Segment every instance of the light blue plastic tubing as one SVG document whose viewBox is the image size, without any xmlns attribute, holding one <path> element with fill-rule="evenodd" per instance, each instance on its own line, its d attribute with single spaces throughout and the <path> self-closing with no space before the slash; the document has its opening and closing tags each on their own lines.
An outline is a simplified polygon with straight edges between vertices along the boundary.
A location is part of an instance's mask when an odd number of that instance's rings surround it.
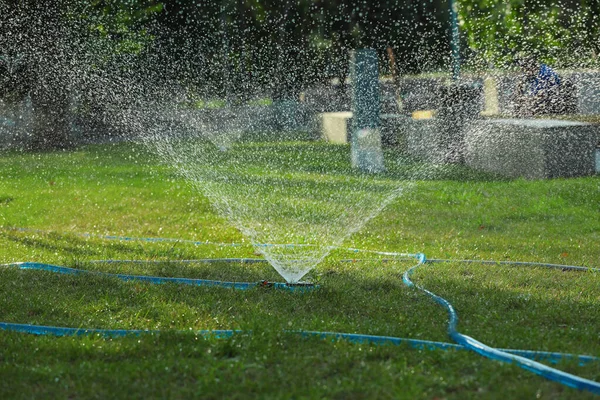
<svg viewBox="0 0 600 400">
<path fill-rule="evenodd" d="M 598 268 L 530 262 L 508 261 L 427 259 L 423 253 L 409 254 L 375 252 L 382 255 L 405 256 L 417 259 L 419 263 L 404 273 L 403 281 L 407 286 L 416 288 L 426 293 L 447 310 L 449 315 L 448 334 L 459 345 L 452 345 L 447 343 L 423 341 L 422 345 L 431 348 L 431 343 L 437 343 L 441 345 L 433 348 L 465 348 L 491 359 L 511 363 L 551 380 L 575 388 L 600 394 L 600 384 L 596 382 L 557 370 L 531 360 L 536 359 L 544 359 L 554 362 L 564 359 L 578 359 L 581 365 L 591 361 L 598 361 L 598 357 L 526 350 L 495 349 L 457 331 L 458 316 L 453 307 L 447 300 L 413 283 L 410 278 L 415 269 L 427 263 L 451 262 L 522 266 L 534 266 L 579 271 L 600 272 Z M 247 289 L 266 284 L 272 287 L 300 292 L 313 289 L 309 287 L 291 287 L 284 283 L 252 282 L 230 282 L 183 278 L 170 278 L 93 272 L 39 263 L 14 263 L 3 266 L 16 266 L 23 269 L 34 269 L 66 274 L 75 274 L 88 273 L 109 276 L 127 281 L 136 280 L 157 284 L 168 282 L 201 286 L 214 286 L 241 289 Z M 113 331 L 115 335 L 146 333 L 146 331 L 109 330 L 66 328 L 0 323 L 0 329 L 39 334 L 57 334 L 62 336 L 74 329 L 74 334 L 95 333 L 111 336 Z M 420 342 L 413 339 L 407 339 L 354 334 L 323 332 L 299 332 L 304 335 L 313 336 L 341 338 L 354 342 L 383 343 L 409 343 L 414 344 Z M 140 238 L 83 234 L 85 236 L 113 240 L 158 242 L 186 242 L 196 244 L 211 244 L 236 247 L 240 244 L 215 243 L 159 238 Z M 188 260 L 195 262 L 233 261 L 238 262 L 265 262 L 260 259 L 243 259 L 220 259 Z M 38 231 L 33 229 L 15 228 L 19 231 Z M 104 263 L 123 262 L 118 260 L 105 260 Z M 346 249 L 360 253 L 360 249 Z M 140 262 L 135 259 L 128 262 Z M 40 328 L 44 333 L 37 333 Z"/>
<path fill-rule="evenodd" d="M 292 334 L 296 334 L 306 337 L 315 337 L 323 339 L 344 340 L 353 343 L 381 345 L 397 345 L 406 344 L 415 349 L 436 350 L 467 350 L 464 346 L 451 343 L 396 337 L 332 332 L 306 331 L 299 331 L 283 331 Z M 161 334 L 160 330 L 136 330 L 114 329 L 80 328 L 49 326 L 0 322 L 0 330 L 42 336 L 52 336 L 61 337 L 97 335 L 107 338 L 118 338 L 128 336 L 138 336 L 146 334 Z M 600 362 L 599 358 L 594 357 L 561 353 L 541 352 L 526 350 L 516 350 L 508 349 L 503 351 L 533 359 L 546 359 L 552 362 L 558 362 L 565 359 L 577 360 L 580 366 L 591 362 Z M 207 337 L 228 338 L 235 334 L 252 333 L 239 330 L 194 330 L 194 334 Z M 189 331 L 177 331 L 181 333 L 189 333 Z"/>
<path fill-rule="evenodd" d="M 419 263 L 415 266 L 406 271 L 403 275 L 403 281 L 407 286 L 416 288 L 424 292 L 445 308 L 448 312 L 449 317 L 448 326 L 448 334 L 456 343 L 483 356 L 495 360 L 515 364 L 519 367 L 544 377 L 545 378 L 576 389 L 589 391 L 596 394 L 600 394 L 600 383 L 580 377 L 552 368 L 540 363 L 516 354 L 512 354 L 506 351 L 495 349 L 457 331 L 458 316 L 452 305 L 445 299 L 422 287 L 414 284 L 410 278 L 413 272 L 427 262 L 425 255 L 418 256 Z"/>
<path fill-rule="evenodd" d="M 171 277 L 164 277 L 137 275 L 117 274 L 84 270 L 33 262 L 24 262 L 1 265 L 3 267 L 14 267 L 26 270 L 36 270 L 68 275 L 90 274 L 100 276 L 115 278 L 124 281 L 140 281 L 155 284 L 175 283 L 196 286 L 207 286 L 245 290 L 261 286 L 297 292 L 304 292 L 319 288 L 319 286 L 302 285 L 296 286 L 284 283 L 263 281 L 259 282 L 235 282 L 199 279 Z M 251 259 L 207 259 L 203 260 L 195 260 L 198 262 L 215 262 L 219 261 L 234 262 L 246 262 Z M 106 260 L 109 264 L 111 261 L 116 262 L 116 260 Z"/>
<path fill-rule="evenodd" d="M 19 263 L 2 265 L 6 267 L 17 267 L 23 269 L 30 269 L 72 275 L 87 273 L 115 277 L 126 281 L 139 280 L 153 284 L 159 284 L 169 282 L 181 284 L 215 286 L 229 288 L 248 289 L 266 284 L 262 282 L 228 282 L 183 278 L 170 278 L 102 273 L 32 262 L 30 263 Z M 352 342 L 384 344 L 396 344 L 407 343 L 416 348 L 439 349 L 465 349 L 461 345 L 412 339 L 357 334 L 322 332 L 309 332 L 299 331 L 305 336 L 333 337 L 337 339 L 345 339 Z M 104 336 L 118 337 L 130 334 L 152 333 L 156 331 L 122 330 L 89 329 L 67 328 L 42 326 L 22 324 L 0 323 L 0 329 L 35 334 L 45 334 L 59 336 L 73 335 L 96 334 Z M 502 351 L 532 359 L 544 359 L 554 363 L 567 359 L 576 359 L 581 366 L 591 361 L 599 362 L 599 358 L 591 356 L 527 350 L 506 349 Z M 256 259 L 203 259 L 199 260 L 186 260 L 192 262 L 208 262 L 227 261 L 264 262 L 264 260 Z M 311 287 L 290 287 L 283 283 L 267 283 L 281 289 L 297 291 L 311 290 Z M 145 262 L 140 260 L 104 260 L 99 262 L 109 263 L 122 262 Z M 410 255 L 418 259 L 421 264 L 433 260 L 426 260 L 424 254 Z M 219 334 L 226 331 L 218 331 Z"/>
</svg>

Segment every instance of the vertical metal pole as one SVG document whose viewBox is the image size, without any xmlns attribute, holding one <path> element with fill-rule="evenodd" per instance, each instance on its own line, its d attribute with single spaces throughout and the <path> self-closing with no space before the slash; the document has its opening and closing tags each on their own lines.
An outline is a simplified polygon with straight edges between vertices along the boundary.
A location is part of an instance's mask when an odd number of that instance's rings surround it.
<svg viewBox="0 0 600 400">
<path fill-rule="evenodd" d="M 228 0 L 221 0 L 221 19 L 222 41 L 223 50 L 222 48 L 223 62 L 222 78 L 223 80 L 222 85 L 224 93 L 224 99 L 229 107 L 231 102 L 230 83 L 231 78 L 230 67 L 230 45 L 228 35 Z"/>
<path fill-rule="evenodd" d="M 460 40 L 458 24 L 457 9 L 457 5 L 456 0 L 450 0 L 449 3 L 450 3 L 451 33 L 451 43 L 452 65 L 452 74 L 453 80 L 458 80 L 460 76 L 461 63 L 460 56 Z"/>
<path fill-rule="evenodd" d="M 351 128 L 352 135 L 351 144 L 352 166 L 364 172 L 371 173 L 381 172 L 385 170 L 381 144 L 380 121 L 380 96 L 378 58 L 375 49 L 361 49 L 351 52 L 350 71 L 352 86 L 352 110 L 353 114 Z"/>
</svg>

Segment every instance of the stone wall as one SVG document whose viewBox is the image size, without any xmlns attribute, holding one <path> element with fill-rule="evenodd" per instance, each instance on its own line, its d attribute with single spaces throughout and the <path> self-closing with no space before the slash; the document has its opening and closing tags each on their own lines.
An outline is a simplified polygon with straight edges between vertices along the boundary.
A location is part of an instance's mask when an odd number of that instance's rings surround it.
<svg viewBox="0 0 600 400">
<path fill-rule="evenodd" d="M 569 177 L 590 175 L 595 172 L 595 149 L 598 138 L 598 128 L 590 124 L 566 121 L 554 120 L 493 119 L 473 121 L 465 133 L 466 164 L 474 168 L 511 177 L 522 177 L 530 179 Z"/>
<path fill-rule="evenodd" d="M 411 119 L 405 122 L 400 132 L 400 137 L 402 137 L 406 145 L 406 152 L 416 159 L 426 162 L 436 164 L 442 164 L 448 155 L 448 150 L 444 148 L 442 135 L 444 131 L 440 120 L 435 118 L 427 119 Z"/>
<path fill-rule="evenodd" d="M 576 106 L 576 113 L 583 115 L 596 115 L 600 114 L 600 72 L 579 72 L 571 74 L 570 78 L 574 85 L 576 92 L 575 96 Z"/>
</svg>

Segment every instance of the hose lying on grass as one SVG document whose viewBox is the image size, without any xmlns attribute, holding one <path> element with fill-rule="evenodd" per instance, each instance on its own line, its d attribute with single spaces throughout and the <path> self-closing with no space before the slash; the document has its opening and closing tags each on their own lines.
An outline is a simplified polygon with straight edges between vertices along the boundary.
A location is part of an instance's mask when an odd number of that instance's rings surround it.
<svg viewBox="0 0 600 400">
<path fill-rule="evenodd" d="M 412 282 L 410 278 L 413 272 L 427 263 L 446 262 L 479 263 L 524 266 L 534 266 L 567 270 L 600 272 L 598 268 L 527 262 L 460 260 L 427 260 L 424 254 L 406 254 L 370 251 L 372 253 L 400 257 L 411 257 L 417 259 L 418 263 L 403 274 L 404 284 L 424 292 L 447 310 L 449 316 L 448 325 L 448 335 L 457 344 L 394 337 L 328 332 L 302 331 L 285 331 L 292 334 L 299 334 L 305 337 L 315 337 L 347 340 L 351 342 L 381 344 L 407 344 L 413 348 L 428 349 L 467 349 L 494 360 L 511 363 L 545 378 L 573 388 L 600 394 L 600 383 L 567 373 L 540 363 L 534 360 L 545 360 L 556 363 L 562 360 L 577 360 L 580 365 L 593 361 L 600 362 L 600 358 L 590 356 L 538 351 L 493 348 L 457 331 L 458 316 L 452 305 L 445 299 Z M 314 288 L 310 286 L 295 287 L 284 283 L 258 282 L 232 282 L 182 278 L 172 278 L 95 272 L 40 263 L 24 262 L 1 265 L 3 266 L 46 271 L 63 274 L 94 274 L 107 276 L 126 281 L 142 281 L 153 284 L 172 283 L 201 286 L 213 286 L 245 290 L 261 286 L 266 286 L 280 289 L 304 291 Z M 46 326 L 0 322 L 0 330 L 41 335 L 68 336 L 97 335 L 108 337 L 120 337 L 128 335 L 139 335 L 149 333 L 159 333 L 159 331 L 94 329 Z M 215 330 L 213 331 L 199 331 L 195 334 L 220 338 L 229 337 L 242 331 L 228 330 Z M 230 258 L 232 259 L 214 259 L 194 260 L 198 262 L 265 262 L 260 259 Z M 138 240 L 161 242 L 160 238 L 151 239 L 104 236 L 103 239 Z M 120 260 L 105 260 L 106 264 Z M 193 242 L 199 244 L 207 244 L 207 242 Z M 177 239 L 164 239 L 170 242 Z M 358 248 L 349 250 L 359 252 Z"/>
<path fill-rule="evenodd" d="M 422 287 L 414 284 L 410 278 L 414 271 L 426 263 L 426 258 L 424 254 L 418 254 L 419 263 L 415 266 L 406 271 L 403 275 L 403 281 L 407 286 L 416 288 L 425 293 L 446 309 L 449 315 L 448 326 L 448 334 L 456 343 L 485 357 L 495 360 L 515 364 L 519 367 L 544 377 L 545 378 L 577 389 L 589 391 L 596 394 L 600 394 L 600 383 L 593 381 L 549 367 L 533 360 L 522 355 L 511 353 L 507 351 L 493 348 L 457 331 L 458 316 L 451 303 L 445 299 Z M 533 265 L 548 266 L 544 264 L 535 264 Z M 583 267 L 574 267 L 578 269 Z"/>
</svg>

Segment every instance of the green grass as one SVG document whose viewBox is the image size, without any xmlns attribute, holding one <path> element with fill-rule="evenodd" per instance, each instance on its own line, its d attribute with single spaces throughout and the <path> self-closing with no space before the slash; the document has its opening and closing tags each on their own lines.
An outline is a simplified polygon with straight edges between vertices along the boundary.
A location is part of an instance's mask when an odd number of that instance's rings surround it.
<svg viewBox="0 0 600 400">
<path fill-rule="evenodd" d="M 78 327 L 128 329 L 161 329 L 161 334 L 112 339 L 98 337 L 50 338 L 0 332 L 0 398 L 368 398 L 593 398 L 587 394 L 555 384 L 513 366 L 490 361 L 468 352 L 415 350 L 405 347 L 364 345 L 304 338 L 282 332 L 286 329 L 350 332 L 446 341 L 446 313 L 430 299 L 401 283 L 401 275 L 412 263 L 379 261 L 339 262 L 349 255 L 337 251 L 309 275 L 322 289 L 301 295 L 265 289 L 244 291 L 124 282 L 100 276 L 65 276 L 0 267 L 0 321 Z M 167 166 L 161 165 L 141 147 L 122 145 L 89 147 L 77 151 L 42 154 L 3 154 L 0 162 L 0 262 L 37 261 L 98 271 L 235 280 L 278 279 L 268 264 L 92 264 L 89 260 L 106 259 L 176 260 L 215 257 L 255 257 L 253 247 L 110 241 L 78 235 L 82 233 L 174 238 L 229 243 L 249 242 L 214 211 L 207 200 Z M 422 169 L 393 162 L 385 179 L 392 183 L 417 176 L 409 189 L 346 243 L 350 247 L 401 252 L 424 252 L 431 258 L 516 260 L 600 266 L 600 177 L 542 181 L 506 180 L 460 168 Z M 533 268 L 450 263 L 428 265 L 415 272 L 414 281 L 452 301 L 459 314 L 460 331 L 496 347 L 544 350 L 600 356 L 600 274 Z M 316 157 L 301 172 L 302 177 L 331 169 L 346 174 L 347 147 L 311 145 Z M 565 361 L 559 368 L 600 382 L 600 363 L 579 366 Z M 240 329 L 253 332 L 226 339 L 197 337 L 195 329 Z M 284 155 L 306 147 L 285 142 L 277 144 Z M 19 232 L 16 227 L 41 230 Z M 387 153 L 388 161 L 399 156 Z"/>
</svg>

